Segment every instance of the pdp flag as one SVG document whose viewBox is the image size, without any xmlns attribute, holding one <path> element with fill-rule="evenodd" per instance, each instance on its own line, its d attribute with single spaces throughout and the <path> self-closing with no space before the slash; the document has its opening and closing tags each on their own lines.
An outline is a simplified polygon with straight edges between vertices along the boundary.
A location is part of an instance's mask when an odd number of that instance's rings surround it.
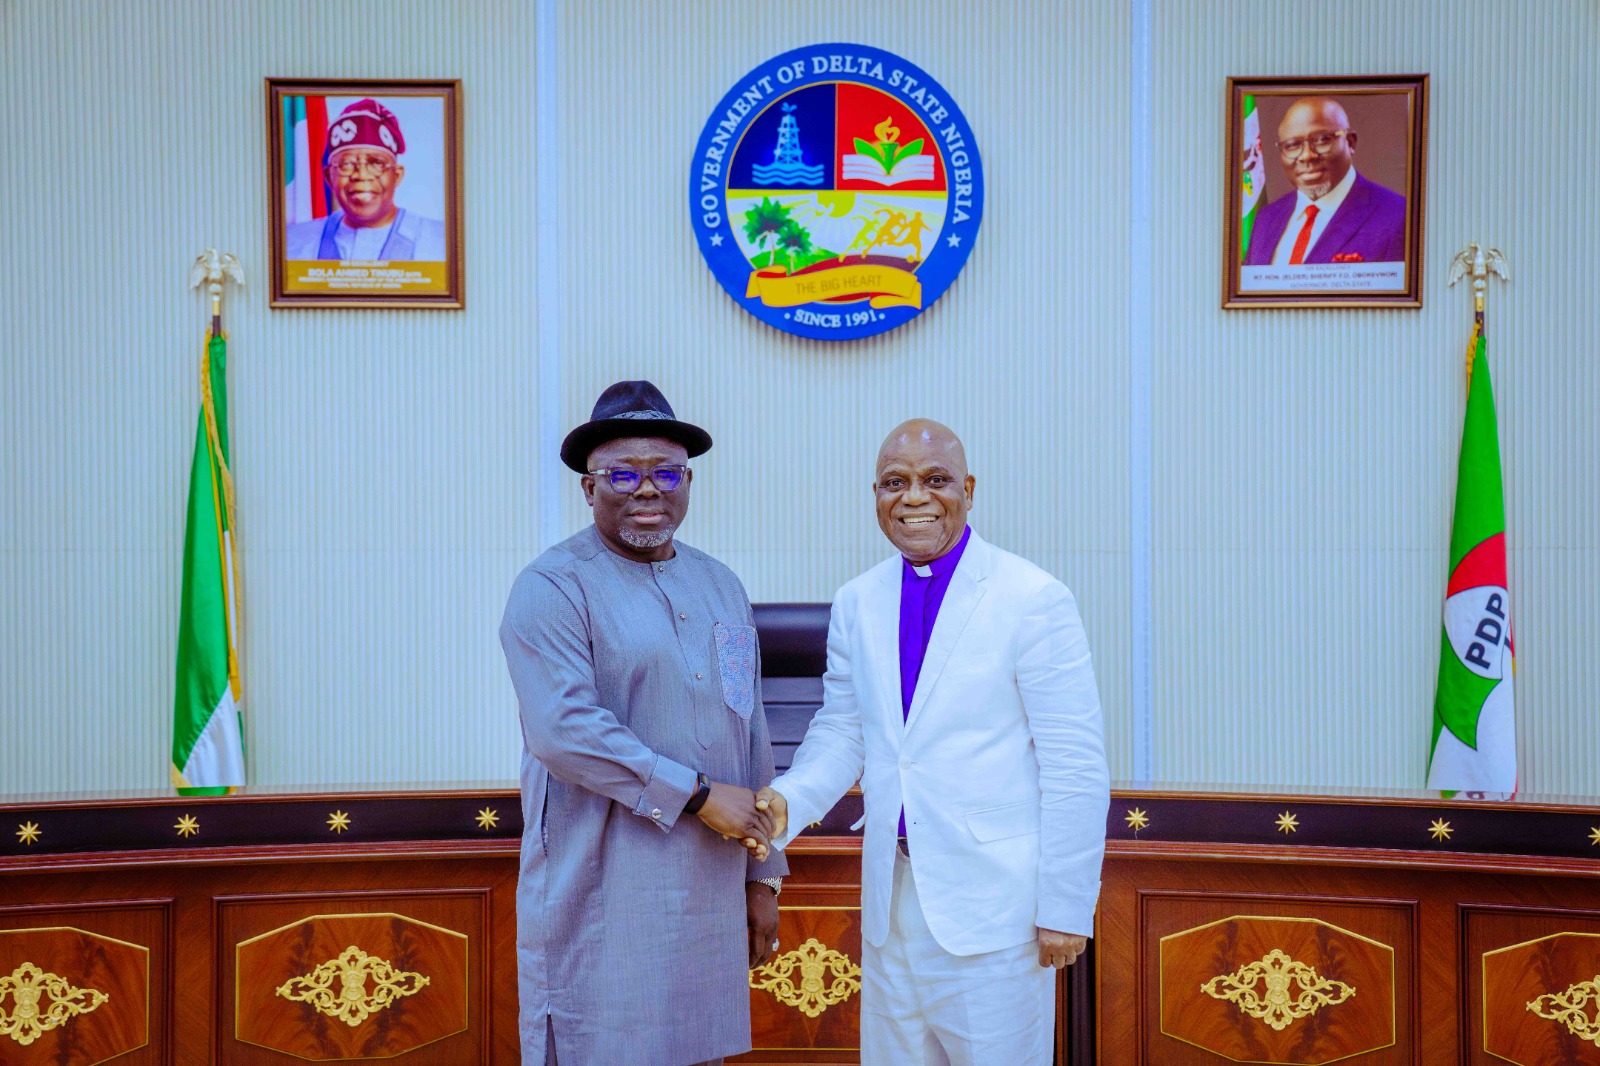
<svg viewBox="0 0 1600 1066">
<path fill-rule="evenodd" d="M 1468 395 L 1461 443 L 1450 552 L 1451 566 L 1443 614 L 1443 640 L 1433 719 L 1433 736 L 1427 787 L 1447 792 L 1468 791 L 1513 794 L 1517 786 L 1516 734 L 1513 691 L 1514 661 L 1509 606 L 1502 479 L 1490 373 L 1480 318 L 1469 345 Z"/>
<path fill-rule="evenodd" d="M 1239 261 L 1242 265 L 1246 260 L 1258 204 L 1264 192 L 1264 169 L 1261 143 L 1259 118 L 1253 94 L 1245 94 L 1243 98 L 1243 120 L 1241 178 L 1241 216 Z"/>
<path fill-rule="evenodd" d="M 239 708 L 242 695 L 237 661 L 237 574 L 232 546 L 234 525 L 233 488 L 229 465 L 226 386 L 226 339 L 214 331 L 208 340 L 201 370 L 201 405 L 188 497 L 177 661 L 171 774 L 174 785 L 185 795 L 222 794 L 245 783 Z"/>
</svg>

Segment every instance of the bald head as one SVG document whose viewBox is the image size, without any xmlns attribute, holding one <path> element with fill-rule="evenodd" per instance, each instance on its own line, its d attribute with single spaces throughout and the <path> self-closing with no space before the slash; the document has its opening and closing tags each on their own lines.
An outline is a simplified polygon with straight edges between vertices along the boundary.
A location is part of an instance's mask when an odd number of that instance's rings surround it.
<svg viewBox="0 0 1600 1066">
<path fill-rule="evenodd" d="M 1286 140 L 1301 134 L 1292 131 L 1298 128 L 1297 124 L 1312 122 L 1324 124 L 1334 129 L 1347 129 L 1349 125 L 1348 116 L 1341 104 L 1330 96 L 1300 98 L 1291 105 L 1279 127 L 1279 141 Z"/>
<path fill-rule="evenodd" d="M 890 432 L 880 447 L 876 468 L 881 471 L 887 457 L 911 448 L 924 449 L 944 455 L 949 462 L 959 467 L 958 479 L 967 476 L 967 462 L 963 444 L 953 431 L 939 422 L 924 418 L 914 418 L 902 423 Z"/>
<path fill-rule="evenodd" d="M 1285 174 L 1297 190 L 1313 201 L 1326 195 L 1343 180 L 1353 166 L 1353 154 L 1357 140 L 1343 106 L 1331 97 L 1303 97 L 1292 104 L 1278 127 L 1278 142 L 1280 158 Z"/>
<path fill-rule="evenodd" d="M 968 470 L 964 446 L 952 430 L 936 421 L 918 418 L 903 423 L 890 432 L 878 450 L 874 487 L 879 527 L 909 561 L 920 566 L 946 554 L 960 542 L 967 526 L 967 515 L 972 506 L 975 480 Z"/>
</svg>

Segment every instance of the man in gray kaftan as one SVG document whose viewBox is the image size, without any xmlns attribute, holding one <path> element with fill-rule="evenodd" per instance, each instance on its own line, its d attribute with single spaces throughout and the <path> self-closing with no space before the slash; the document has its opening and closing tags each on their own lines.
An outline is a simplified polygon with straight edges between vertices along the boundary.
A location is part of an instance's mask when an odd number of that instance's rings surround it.
<svg viewBox="0 0 1600 1066">
<path fill-rule="evenodd" d="M 770 782 L 774 770 L 759 688 L 759 659 L 751 609 L 740 581 L 726 566 L 670 537 L 686 508 L 690 472 L 680 462 L 698 439 L 635 413 L 604 419 L 606 399 L 638 403 L 641 383 L 618 383 L 562 449 L 569 466 L 580 469 L 596 523 L 544 553 L 517 577 L 499 633 L 519 702 L 525 745 L 521 773 L 524 826 L 517 900 L 522 1057 L 529 1066 L 557 1060 L 564 1066 L 683 1066 L 749 1050 L 748 969 L 770 954 L 776 923 L 776 878 L 787 872 L 781 852 L 766 853 L 771 824 L 755 807 L 752 791 Z M 642 409 L 669 408 L 650 385 Z M 605 439 L 605 426 L 636 437 Z"/>
</svg>

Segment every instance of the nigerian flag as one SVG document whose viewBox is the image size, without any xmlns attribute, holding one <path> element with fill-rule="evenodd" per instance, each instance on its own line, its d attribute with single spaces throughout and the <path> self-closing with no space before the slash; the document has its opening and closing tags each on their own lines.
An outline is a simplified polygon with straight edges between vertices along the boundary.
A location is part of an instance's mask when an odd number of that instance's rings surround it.
<svg viewBox="0 0 1600 1066">
<path fill-rule="evenodd" d="M 237 658 L 237 573 L 233 550 L 233 487 L 228 464 L 225 337 L 214 331 L 209 337 L 201 368 L 201 403 L 188 500 L 177 660 L 171 775 L 175 786 L 185 795 L 220 794 L 245 783 L 239 708 L 242 695 Z"/>
<path fill-rule="evenodd" d="M 1243 122 L 1241 176 L 1241 215 L 1239 263 L 1245 262 L 1256 217 L 1257 206 L 1264 192 L 1264 172 L 1259 119 L 1254 94 L 1245 94 L 1243 98 Z"/>
<path fill-rule="evenodd" d="M 328 185 L 323 177 L 328 155 L 328 131 L 327 96 L 283 96 L 281 117 L 284 166 L 284 221 L 288 225 L 324 218 L 333 211 Z"/>
<path fill-rule="evenodd" d="M 1514 665 L 1508 590 L 1503 492 L 1494 403 L 1481 312 L 1469 346 L 1468 395 L 1461 442 L 1450 552 L 1451 568 L 1444 607 L 1442 648 L 1433 719 L 1428 789 L 1514 793 L 1517 786 L 1516 734 L 1513 692 Z"/>
</svg>

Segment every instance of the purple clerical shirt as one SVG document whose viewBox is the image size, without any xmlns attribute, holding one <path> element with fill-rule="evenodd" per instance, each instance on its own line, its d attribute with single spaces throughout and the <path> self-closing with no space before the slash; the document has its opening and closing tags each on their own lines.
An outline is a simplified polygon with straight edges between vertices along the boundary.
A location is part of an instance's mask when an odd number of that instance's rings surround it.
<svg viewBox="0 0 1600 1066">
<path fill-rule="evenodd" d="M 953 574 L 963 554 L 971 533 L 968 526 L 954 548 L 926 565 L 916 566 L 903 558 L 899 621 L 899 653 L 903 719 L 908 718 L 930 637 Z M 905 814 L 902 807 L 899 823 L 899 836 L 906 836 Z"/>
</svg>

